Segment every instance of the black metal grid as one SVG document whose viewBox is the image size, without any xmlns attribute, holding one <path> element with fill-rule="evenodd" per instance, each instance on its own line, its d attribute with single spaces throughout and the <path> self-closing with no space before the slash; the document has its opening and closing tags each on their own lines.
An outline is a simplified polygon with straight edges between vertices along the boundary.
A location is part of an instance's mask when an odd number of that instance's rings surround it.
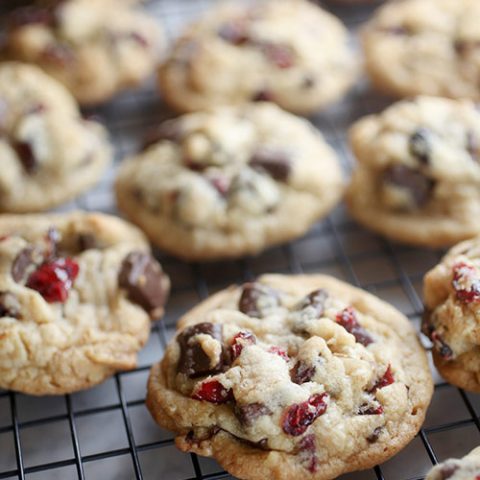
<svg viewBox="0 0 480 480">
<path fill-rule="evenodd" d="M 140 356 L 139 367 L 132 371 L 119 373 L 102 385 L 91 390 L 62 397 L 35 398 L 0 390 L 0 479 L 162 479 L 174 480 L 231 478 L 214 461 L 175 452 L 172 435 L 158 428 L 149 417 L 144 405 L 144 387 L 150 365 L 161 357 L 167 341 L 172 336 L 176 319 L 200 299 L 233 282 L 240 282 L 268 271 L 291 273 L 314 272 L 328 273 L 371 291 L 397 306 L 418 326 L 422 310 L 420 287 L 423 273 L 437 262 L 441 253 L 399 246 L 369 233 L 353 223 L 340 206 L 332 215 L 314 227 L 308 235 L 292 243 L 272 249 L 254 258 L 208 264 L 187 264 L 156 252 L 172 279 L 173 289 L 165 320 L 153 326 L 150 342 Z M 384 464 L 369 471 L 347 475 L 353 479 L 421 479 L 432 464 L 451 456 L 461 456 L 480 443 L 480 397 L 465 392 L 440 381 L 436 386 L 432 404 L 425 424 L 416 438 L 405 450 Z M 144 128 L 171 114 L 162 104 L 152 84 L 143 89 L 124 94 L 109 105 L 91 112 L 101 117 L 109 128 L 117 150 L 116 163 L 133 151 Z M 368 85 L 360 84 L 342 103 L 312 119 L 339 153 L 346 170 L 351 169 L 352 159 L 346 144 L 346 128 L 357 118 L 367 113 L 381 110 L 388 102 L 370 91 Z M 175 35 L 180 26 L 213 3 L 208 0 L 155 0 L 146 5 L 163 23 L 169 36 Z M 67 207 L 116 213 L 110 186 L 115 174 L 115 166 L 98 186 Z M 367 18 L 371 9 L 330 7 L 354 30 Z"/>
</svg>

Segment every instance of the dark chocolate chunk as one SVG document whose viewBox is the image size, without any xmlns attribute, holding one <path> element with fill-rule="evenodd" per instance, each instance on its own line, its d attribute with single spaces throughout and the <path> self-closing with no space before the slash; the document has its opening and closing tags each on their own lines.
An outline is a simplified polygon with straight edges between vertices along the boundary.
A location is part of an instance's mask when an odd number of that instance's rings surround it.
<svg viewBox="0 0 480 480">
<path fill-rule="evenodd" d="M 119 275 L 119 286 L 127 290 L 129 299 L 143 307 L 152 316 L 156 316 L 163 310 L 169 291 L 169 282 L 160 265 L 152 256 L 144 252 L 137 251 L 129 253 L 123 261 Z"/>
<path fill-rule="evenodd" d="M 145 150 L 149 147 L 163 140 L 167 140 L 173 142 L 179 142 L 182 137 L 182 130 L 180 122 L 173 120 L 169 120 L 162 123 L 156 127 L 149 129 L 146 134 L 141 145 L 141 151 Z"/>
<path fill-rule="evenodd" d="M 423 128 L 419 128 L 410 136 L 409 143 L 409 150 L 412 156 L 419 160 L 423 164 L 428 164 L 431 153 L 431 144 L 429 138 L 431 134 L 427 129 Z"/>
<path fill-rule="evenodd" d="M 297 384 L 302 384 L 311 381 L 315 374 L 316 368 L 314 365 L 310 365 L 302 361 L 298 361 L 295 365 L 290 372 L 290 374 L 292 381 Z"/>
<path fill-rule="evenodd" d="M 15 282 L 20 283 L 26 281 L 27 276 L 27 272 L 30 266 L 34 265 L 33 255 L 34 251 L 32 247 L 27 247 L 20 251 L 13 262 L 11 272 L 12 277 Z"/>
<path fill-rule="evenodd" d="M 265 88 L 254 93 L 252 97 L 252 101 L 255 102 L 264 102 L 262 101 L 268 102 L 272 102 L 274 101 L 274 97 L 273 93 L 269 90 Z"/>
<path fill-rule="evenodd" d="M 20 306 L 19 302 L 17 298 L 13 293 L 9 292 L 0 292 L 0 317 L 8 317 L 19 318 L 20 314 Z"/>
<path fill-rule="evenodd" d="M 98 248 L 98 244 L 96 238 L 93 234 L 86 232 L 84 233 L 80 233 L 77 240 L 78 244 L 78 250 L 81 252 L 91 249 Z"/>
<path fill-rule="evenodd" d="M 234 45 L 241 45 L 247 43 L 249 40 L 247 29 L 247 24 L 243 21 L 231 21 L 220 26 L 217 32 L 218 36 L 223 40 Z"/>
<path fill-rule="evenodd" d="M 448 462 L 443 465 L 442 465 L 440 470 L 441 478 L 442 480 L 446 480 L 453 476 L 455 472 L 459 469 L 459 466 Z"/>
<path fill-rule="evenodd" d="M 456 53 L 460 56 L 465 56 L 469 54 L 476 49 L 480 48 L 480 41 L 467 40 L 463 39 L 459 39 L 455 40 L 453 45 Z"/>
<path fill-rule="evenodd" d="M 250 160 L 250 164 L 253 168 L 265 171 L 267 173 L 273 178 L 280 181 L 286 181 L 288 178 L 291 171 L 291 161 L 284 151 L 267 148 L 260 148 L 255 151 Z"/>
<path fill-rule="evenodd" d="M 270 409 L 265 405 L 261 403 L 250 403 L 252 404 L 240 405 L 236 405 L 235 410 L 235 415 L 239 420 L 241 424 L 247 426 L 251 426 L 255 421 L 257 419 L 262 416 L 271 415 L 272 413 Z"/>
<path fill-rule="evenodd" d="M 186 374 L 190 378 L 194 378 L 206 375 L 218 373 L 222 371 L 225 361 L 226 356 L 223 344 L 223 328 L 221 324 L 214 324 L 207 322 L 203 322 L 187 328 L 176 338 L 181 350 L 180 357 L 177 367 L 178 372 Z M 201 344 L 193 338 L 200 334 L 208 335 L 222 344 L 222 352 L 219 356 L 215 365 L 212 366 L 212 360 L 202 348 Z"/>
<path fill-rule="evenodd" d="M 373 430 L 372 434 L 367 437 L 367 441 L 372 444 L 377 442 L 381 433 L 383 429 L 383 427 L 377 427 Z"/>
<path fill-rule="evenodd" d="M 416 206 L 421 207 L 427 203 L 430 197 L 434 184 L 432 180 L 418 171 L 403 165 L 393 165 L 385 170 L 383 176 L 384 182 L 389 183 L 398 187 L 406 189 L 410 194 Z"/>
<path fill-rule="evenodd" d="M 38 168 L 38 163 L 35 156 L 31 146 L 28 142 L 16 141 L 12 145 L 24 169 L 27 173 L 31 174 Z"/>
<path fill-rule="evenodd" d="M 308 74 L 304 76 L 301 82 L 301 88 L 305 90 L 308 90 L 312 88 L 316 85 L 316 78 L 312 75 L 314 74 Z"/>
<path fill-rule="evenodd" d="M 239 310 L 247 315 L 251 317 L 262 318 L 264 309 L 274 307 L 280 305 L 280 298 L 277 291 L 265 285 L 255 282 L 251 283 L 244 284 L 239 303 Z"/>
<path fill-rule="evenodd" d="M 302 310 L 309 307 L 313 307 L 315 309 L 317 318 L 320 318 L 323 314 L 325 310 L 325 303 L 328 297 L 328 292 L 323 289 L 319 289 L 312 292 L 305 297 L 300 303 L 298 309 Z"/>
</svg>

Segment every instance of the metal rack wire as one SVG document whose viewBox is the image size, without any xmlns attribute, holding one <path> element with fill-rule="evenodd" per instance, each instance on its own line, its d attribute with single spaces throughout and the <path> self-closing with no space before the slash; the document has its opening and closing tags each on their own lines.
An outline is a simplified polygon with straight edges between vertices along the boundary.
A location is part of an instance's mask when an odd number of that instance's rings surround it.
<svg viewBox="0 0 480 480">
<path fill-rule="evenodd" d="M 255 258 L 209 264 L 186 264 L 156 252 L 172 280 L 173 290 L 165 320 L 153 326 L 150 340 L 140 357 L 139 367 L 132 371 L 119 373 L 103 384 L 89 391 L 53 398 L 33 398 L 11 392 L 0 391 L 0 479 L 145 479 L 185 480 L 231 478 L 213 461 L 175 451 L 172 435 L 158 428 L 149 417 L 144 405 L 145 385 L 150 365 L 161 357 L 167 341 L 172 336 L 176 319 L 198 300 L 231 283 L 240 282 L 268 271 L 299 273 L 304 272 L 321 272 L 331 274 L 371 291 L 395 305 L 417 325 L 422 311 L 420 288 L 423 273 L 438 261 L 441 253 L 403 247 L 374 236 L 353 223 L 340 206 L 332 215 L 314 227 L 308 235 L 287 245 L 271 249 Z M 424 426 L 414 441 L 402 452 L 384 464 L 369 471 L 347 475 L 353 479 L 420 480 L 432 464 L 451 456 L 461 456 L 480 443 L 480 398 L 441 382 L 436 385 L 433 401 Z M 152 84 L 143 89 L 126 93 L 105 107 L 88 112 L 98 115 L 108 126 L 117 150 L 116 163 L 133 151 L 145 127 L 171 115 L 162 104 Z M 353 161 L 346 145 L 346 128 L 358 117 L 383 108 L 388 101 L 371 92 L 367 84 L 360 84 L 343 102 L 312 119 L 339 153 L 347 172 Z M 153 0 L 146 7 L 163 23 L 169 36 L 175 35 L 179 28 L 211 4 L 211 0 Z M 110 186 L 115 174 L 115 165 L 98 186 L 67 207 L 116 212 Z M 329 5 L 354 30 L 369 16 L 371 8 L 335 7 Z"/>
</svg>

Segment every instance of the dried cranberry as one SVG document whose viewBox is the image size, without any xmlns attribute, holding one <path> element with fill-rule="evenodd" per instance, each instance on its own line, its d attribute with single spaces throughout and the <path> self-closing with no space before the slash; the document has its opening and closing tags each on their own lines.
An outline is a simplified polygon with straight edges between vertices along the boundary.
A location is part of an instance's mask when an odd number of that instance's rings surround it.
<svg viewBox="0 0 480 480">
<path fill-rule="evenodd" d="M 297 436 L 303 434 L 312 423 L 320 416 L 325 413 L 327 406 L 326 400 L 329 396 L 325 393 L 321 394 L 314 394 L 306 401 L 299 404 L 295 404 L 289 407 L 284 414 L 282 422 L 282 427 L 284 432 L 290 435 Z"/>
<path fill-rule="evenodd" d="M 203 382 L 198 389 L 197 388 L 192 397 L 193 399 L 210 402 L 210 403 L 219 404 L 225 403 L 233 399 L 233 395 L 232 390 L 227 389 L 219 382 L 215 380 Z"/>
<path fill-rule="evenodd" d="M 429 336 L 434 345 L 435 350 L 437 351 L 442 358 L 448 361 L 453 359 L 454 355 L 453 351 L 440 335 L 434 329 Z"/>
<path fill-rule="evenodd" d="M 269 61 L 277 67 L 281 69 L 286 69 L 290 68 L 294 65 L 295 61 L 294 53 L 292 48 L 286 45 L 279 44 L 268 42 L 263 42 L 260 46 L 263 53 Z"/>
<path fill-rule="evenodd" d="M 304 436 L 300 441 L 299 446 L 300 450 L 299 455 L 301 462 L 309 472 L 313 473 L 318 471 L 319 464 L 316 452 L 316 446 L 315 435 L 312 434 Z"/>
<path fill-rule="evenodd" d="M 311 381 L 315 374 L 316 368 L 314 365 L 310 365 L 302 361 L 298 361 L 292 369 L 290 373 L 292 381 L 297 384 L 302 384 Z"/>
<path fill-rule="evenodd" d="M 351 334 L 355 337 L 356 342 L 360 343 L 366 347 L 372 343 L 373 343 L 373 340 L 366 330 L 359 324 L 355 311 L 352 307 L 347 307 L 342 311 L 337 314 L 336 319 L 337 323 L 343 327 Z"/>
<path fill-rule="evenodd" d="M 382 427 L 376 427 L 373 431 L 371 435 L 370 435 L 366 438 L 368 442 L 372 444 L 377 442 L 381 433 L 383 429 Z"/>
<path fill-rule="evenodd" d="M 269 354 L 270 353 L 275 354 L 281 357 L 286 361 L 288 362 L 290 359 L 287 353 L 284 349 L 281 348 L 276 346 L 273 346 L 268 349 Z"/>
<path fill-rule="evenodd" d="M 27 281 L 26 286 L 40 293 L 45 300 L 50 303 L 55 302 L 65 302 L 73 283 L 79 272 L 79 267 L 76 261 L 70 258 L 62 258 L 54 260 L 43 262 L 29 277 Z"/>
<path fill-rule="evenodd" d="M 467 304 L 480 301 L 480 280 L 477 275 L 474 267 L 460 261 L 453 266 L 453 276 L 452 285 L 456 292 L 456 299 L 461 302 Z"/>
<path fill-rule="evenodd" d="M 459 469 L 459 466 L 454 464 L 449 463 L 445 463 L 445 464 L 441 466 L 440 471 L 442 480 L 446 480 L 451 477 L 452 477 L 455 472 Z M 479 476 L 475 477 L 479 479 Z"/>
<path fill-rule="evenodd" d="M 378 406 L 372 405 L 367 403 L 362 405 L 359 408 L 358 415 L 378 415 L 383 413 L 384 411 L 383 406 L 379 404 Z"/>
<path fill-rule="evenodd" d="M 222 197 L 226 197 L 229 191 L 231 185 L 231 181 L 227 177 L 219 175 L 215 176 L 210 176 L 209 180 L 212 185 Z"/>
<path fill-rule="evenodd" d="M 240 332 L 234 336 L 232 342 L 231 349 L 231 353 L 232 361 L 239 357 L 242 351 L 245 346 L 250 345 L 256 344 L 256 337 L 252 333 L 248 332 Z"/>
<path fill-rule="evenodd" d="M 395 382 L 394 378 L 392 373 L 390 364 L 389 364 L 385 372 L 381 378 L 376 382 L 374 386 L 370 391 L 370 393 L 373 393 L 379 389 L 381 389 Z"/>
</svg>

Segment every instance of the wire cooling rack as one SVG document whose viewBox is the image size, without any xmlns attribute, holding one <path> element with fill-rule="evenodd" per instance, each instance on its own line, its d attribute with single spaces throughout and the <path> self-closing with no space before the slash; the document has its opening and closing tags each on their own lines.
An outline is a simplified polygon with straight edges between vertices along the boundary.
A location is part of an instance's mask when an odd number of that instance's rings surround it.
<svg viewBox="0 0 480 480">
<path fill-rule="evenodd" d="M 308 235 L 292 243 L 269 250 L 254 258 L 208 264 L 187 264 L 156 252 L 172 280 L 173 288 L 165 319 L 153 327 L 149 342 L 140 355 L 139 367 L 132 371 L 120 373 L 92 390 L 59 397 L 35 398 L 0 390 L 0 479 L 65 480 L 76 479 L 101 480 L 161 479 L 174 480 L 231 478 L 212 460 L 180 453 L 175 449 L 172 434 L 157 427 L 151 419 L 144 404 L 146 382 L 150 365 L 161 358 L 166 342 L 173 334 L 177 318 L 201 299 L 231 283 L 240 282 L 266 272 L 302 273 L 319 272 L 330 274 L 368 290 L 396 306 L 418 327 L 422 310 L 421 283 L 423 273 L 437 262 L 441 253 L 398 246 L 369 233 L 351 221 L 340 206 L 334 213 L 313 228 Z M 407 480 L 421 479 L 432 464 L 451 456 L 461 456 L 480 443 L 480 398 L 441 382 L 436 374 L 437 384 L 425 424 L 417 437 L 399 454 L 379 467 L 344 477 L 354 480 Z M 152 83 L 141 90 L 126 93 L 104 107 L 86 113 L 98 115 L 109 128 L 117 151 L 116 164 L 97 187 L 67 207 L 116 213 L 111 188 L 118 162 L 134 150 L 147 127 L 172 114 L 162 104 Z M 344 101 L 312 119 L 339 153 L 346 171 L 350 170 L 353 160 L 346 144 L 346 129 L 354 120 L 367 113 L 378 111 L 387 105 L 387 100 L 370 91 L 368 83 L 360 83 Z M 154 0 L 145 5 L 163 24 L 170 39 L 187 22 L 209 7 L 211 0 Z M 353 31 L 370 15 L 372 8 L 338 7 L 328 6 L 346 22 Z"/>
</svg>

